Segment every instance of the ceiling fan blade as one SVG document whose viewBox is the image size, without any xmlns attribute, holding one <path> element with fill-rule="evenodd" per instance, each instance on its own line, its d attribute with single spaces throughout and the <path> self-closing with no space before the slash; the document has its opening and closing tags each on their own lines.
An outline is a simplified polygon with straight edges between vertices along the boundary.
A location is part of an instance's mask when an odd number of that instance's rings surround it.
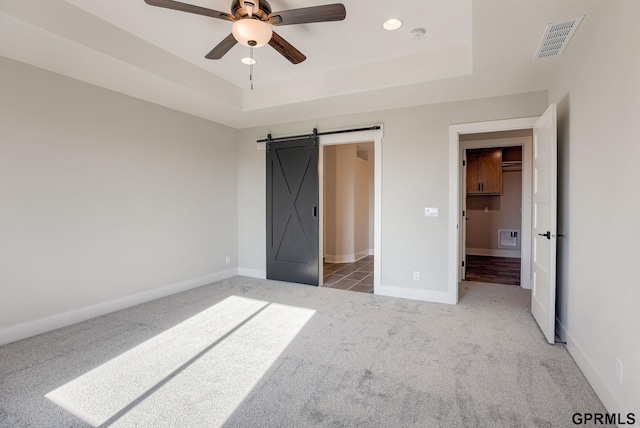
<svg viewBox="0 0 640 428">
<path fill-rule="evenodd" d="M 234 34 L 230 34 L 208 53 L 205 58 L 214 60 L 221 59 L 230 49 L 236 45 L 237 41 L 233 35 Z"/>
<path fill-rule="evenodd" d="M 201 15 L 226 20 L 231 21 L 235 21 L 235 18 L 231 15 L 227 13 L 205 8 L 172 0 L 143 0 L 148 4 L 154 6 L 180 11 Z"/>
<path fill-rule="evenodd" d="M 276 26 L 298 24 L 344 20 L 346 16 L 346 10 L 344 4 L 331 4 L 326 5 L 289 10 L 271 13 L 268 20 L 269 23 Z"/>
<path fill-rule="evenodd" d="M 306 56 L 299 51 L 275 32 L 274 31 L 272 37 L 268 44 L 270 45 L 292 63 L 294 64 L 298 64 L 302 62 L 306 59 Z"/>
</svg>

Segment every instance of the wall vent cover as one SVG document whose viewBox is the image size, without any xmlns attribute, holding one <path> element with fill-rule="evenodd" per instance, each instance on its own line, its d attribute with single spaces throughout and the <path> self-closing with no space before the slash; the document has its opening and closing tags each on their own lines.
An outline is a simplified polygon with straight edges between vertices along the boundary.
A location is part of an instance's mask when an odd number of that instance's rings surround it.
<svg viewBox="0 0 640 428">
<path fill-rule="evenodd" d="M 585 17 L 583 16 L 559 22 L 549 24 L 546 29 L 537 51 L 535 55 L 535 59 L 544 58 L 554 56 L 558 56 L 562 54 L 583 18 Z"/>
</svg>

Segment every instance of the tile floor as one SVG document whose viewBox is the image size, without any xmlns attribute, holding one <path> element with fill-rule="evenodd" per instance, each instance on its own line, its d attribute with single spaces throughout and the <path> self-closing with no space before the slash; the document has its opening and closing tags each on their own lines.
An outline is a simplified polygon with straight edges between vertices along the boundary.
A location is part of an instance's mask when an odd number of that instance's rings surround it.
<svg viewBox="0 0 640 428">
<path fill-rule="evenodd" d="M 324 263 L 324 282 L 322 287 L 326 287 L 373 294 L 373 288 L 374 280 L 373 273 L 374 269 L 373 264 L 374 260 L 374 256 L 369 256 L 352 263 Z"/>
</svg>

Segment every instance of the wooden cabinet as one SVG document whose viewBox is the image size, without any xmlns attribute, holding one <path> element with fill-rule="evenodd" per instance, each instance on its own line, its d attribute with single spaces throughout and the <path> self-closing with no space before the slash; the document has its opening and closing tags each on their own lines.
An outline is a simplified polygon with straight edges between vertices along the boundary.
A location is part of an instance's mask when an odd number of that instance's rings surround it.
<svg viewBox="0 0 640 428">
<path fill-rule="evenodd" d="M 468 195 L 498 195 L 502 193 L 502 149 L 484 149 L 480 150 L 467 150 L 467 166 L 466 189 Z"/>
</svg>

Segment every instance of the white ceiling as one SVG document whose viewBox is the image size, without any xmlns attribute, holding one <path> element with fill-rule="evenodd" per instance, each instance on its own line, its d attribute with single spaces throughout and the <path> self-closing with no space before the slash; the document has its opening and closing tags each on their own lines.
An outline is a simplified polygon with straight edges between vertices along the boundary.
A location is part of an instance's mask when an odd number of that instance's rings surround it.
<svg viewBox="0 0 640 428">
<path fill-rule="evenodd" d="M 562 57 L 534 61 L 533 57 L 547 23 L 587 14 L 593 1 L 573 0 L 485 0 L 473 3 L 469 0 L 342 0 L 348 12 L 345 21 L 274 27 L 275 31 L 308 56 L 302 64 L 292 65 L 269 46 L 255 49 L 254 90 L 249 90 L 249 68 L 238 61 L 248 54 L 248 49 L 238 44 L 221 60 L 207 60 L 203 56 L 230 33 L 231 22 L 146 5 L 143 0 L 0 0 L 0 55 L 21 61 L 100 86 L 238 128 L 279 123 L 312 118 L 546 89 Z M 333 3 L 337 0 L 270 0 L 271 8 L 276 11 Z M 229 13 L 231 0 L 181 0 Z M 404 25 L 399 31 L 389 32 L 382 29 L 383 20 L 392 17 L 403 19 Z M 410 39 L 409 30 L 424 27 L 428 33 L 420 40 Z M 588 15 L 582 25 L 590 25 Z"/>
</svg>

